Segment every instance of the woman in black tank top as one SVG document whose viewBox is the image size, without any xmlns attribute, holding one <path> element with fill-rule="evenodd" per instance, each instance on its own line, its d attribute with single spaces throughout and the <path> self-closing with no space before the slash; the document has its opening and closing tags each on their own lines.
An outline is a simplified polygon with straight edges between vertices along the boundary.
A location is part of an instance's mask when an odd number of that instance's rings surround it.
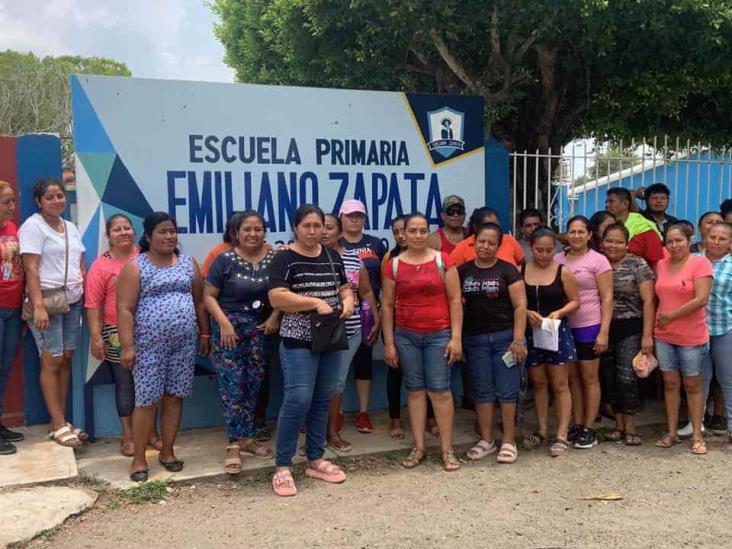
<svg viewBox="0 0 732 549">
<path fill-rule="evenodd" d="M 574 342 L 566 317 L 579 308 L 579 294 L 574 274 L 553 261 L 556 244 L 556 234 L 548 228 L 540 228 L 533 233 L 530 242 L 534 259 L 522 268 L 528 304 L 527 315 L 528 319 L 527 338 L 529 352 L 526 364 L 533 387 L 538 426 L 538 431 L 524 438 L 524 449 L 538 448 L 548 438 L 548 418 L 549 398 L 548 387 L 550 383 L 554 392 L 558 418 L 558 423 L 555 442 L 550 446 L 550 455 L 556 457 L 563 454 L 568 448 L 567 438 L 572 406 L 568 380 L 568 364 L 576 360 Z M 540 327 L 543 318 L 560 320 L 558 350 L 554 351 L 535 347 L 533 339 L 533 327 Z"/>
</svg>

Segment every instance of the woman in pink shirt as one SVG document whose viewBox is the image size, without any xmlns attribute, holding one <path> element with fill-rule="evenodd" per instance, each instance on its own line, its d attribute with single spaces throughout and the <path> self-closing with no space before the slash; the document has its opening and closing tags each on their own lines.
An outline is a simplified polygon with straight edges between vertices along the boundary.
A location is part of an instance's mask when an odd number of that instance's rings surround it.
<svg viewBox="0 0 732 549">
<path fill-rule="evenodd" d="M 680 388 L 682 381 L 687 395 L 688 406 L 692 424 L 692 453 L 700 456 L 707 453 L 701 430 L 703 412 L 702 365 L 709 349 L 709 333 L 706 321 L 706 309 L 713 281 L 713 266 L 705 256 L 698 256 L 690 254 L 692 231 L 687 225 L 673 224 L 666 229 L 665 243 L 670 256 L 659 261 L 656 267 L 657 282 L 655 287 L 658 303 L 654 333 L 656 352 L 664 383 L 666 412 L 668 431 L 655 445 L 667 449 L 680 442 L 677 430 L 680 400 Z"/>
<path fill-rule="evenodd" d="M 600 407 L 599 358 L 608 348 L 608 340 L 613 308 L 613 281 L 612 268 L 607 258 L 589 247 L 592 236 L 591 221 L 583 216 L 575 216 L 569 220 L 567 228 L 568 250 L 555 255 L 554 260 L 561 265 L 566 265 L 576 278 L 580 301 L 580 308 L 568 317 L 577 352 L 577 363 L 570 365 L 569 380 L 575 425 L 569 428 L 568 439 L 577 448 L 588 449 L 598 445 L 593 426 Z"/>
<path fill-rule="evenodd" d="M 120 452 L 127 457 L 132 456 L 134 452 L 132 439 L 131 416 L 134 405 L 134 388 L 131 371 L 120 367 L 120 342 L 117 328 L 116 283 L 120 271 L 128 260 L 138 255 L 138 250 L 134 243 L 135 235 L 130 219 L 122 214 L 115 214 L 106 221 L 106 234 L 109 240 L 109 250 L 97 258 L 92 264 L 86 279 L 85 303 L 87 318 L 91 339 L 91 354 L 99 360 L 106 360 L 111 367 L 115 383 L 115 393 L 116 405 L 122 428 L 122 438 L 120 444 Z"/>
</svg>

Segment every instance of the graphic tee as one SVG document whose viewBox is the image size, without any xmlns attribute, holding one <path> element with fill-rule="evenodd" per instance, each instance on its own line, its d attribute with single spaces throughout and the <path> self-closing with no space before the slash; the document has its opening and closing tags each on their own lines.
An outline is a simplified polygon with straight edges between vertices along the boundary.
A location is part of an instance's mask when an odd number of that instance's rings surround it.
<svg viewBox="0 0 732 549">
<path fill-rule="evenodd" d="M 0 227 L 0 308 L 21 308 L 24 288 L 24 273 L 21 262 L 19 251 L 18 231 L 17 227 L 13 221 L 7 221 L 4 227 Z"/>
<path fill-rule="evenodd" d="M 137 256 L 139 252 L 135 252 L 127 258 L 121 259 L 116 259 L 107 251 L 93 262 L 87 275 L 85 293 L 85 307 L 93 309 L 103 309 L 103 323 L 109 326 L 117 326 L 116 285 L 119 274 L 126 263 Z"/>
<path fill-rule="evenodd" d="M 477 267 L 474 260 L 460 266 L 458 270 L 460 277 L 464 306 L 464 332 L 468 334 L 478 334 L 513 329 L 514 312 L 508 288 L 514 283 L 522 280 L 521 275 L 514 266 L 505 261 L 498 259 L 492 267 L 486 268 Z"/>
<path fill-rule="evenodd" d="M 359 258 L 368 272 L 370 284 L 378 300 L 380 295 L 381 285 L 381 268 L 382 262 L 387 250 L 379 238 L 369 235 L 363 235 L 362 239 L 354 244 L 341 238 L 341 244 L 345 250 L 353 250 L 358 254 Z"/>
</svg>

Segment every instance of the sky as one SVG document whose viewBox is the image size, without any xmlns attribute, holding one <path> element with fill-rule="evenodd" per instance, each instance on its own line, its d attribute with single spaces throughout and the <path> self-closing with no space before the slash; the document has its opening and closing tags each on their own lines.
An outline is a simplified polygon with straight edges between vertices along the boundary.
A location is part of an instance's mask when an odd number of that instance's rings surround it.
<svg viewBox="0 0 732 549">
<path fill-rule="evenodd" d="M 223 63 L 224 49 L 213 33 L 213 15 L 203 0 L 0 0 L 0 50 L 30 51 L 37 55 L 74 55 L 108 57 L 126 64 L 134 76 L 155 78 L 234 82 L 234 71 Z"/>
</svg>

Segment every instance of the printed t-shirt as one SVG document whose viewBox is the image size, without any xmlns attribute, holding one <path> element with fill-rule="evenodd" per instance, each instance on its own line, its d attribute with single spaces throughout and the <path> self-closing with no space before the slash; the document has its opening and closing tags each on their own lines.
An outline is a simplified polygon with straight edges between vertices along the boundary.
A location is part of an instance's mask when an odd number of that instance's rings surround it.
<svg viewBox="0 0 732 549">
<path fill-rule="evenodd" d="M 0 230 L 0 308 L 18 308 L 22 305 L 24 286 L 24 273 L 19 252 L 18 230 L 16 224 L 9 220 Z"/>
<path fill-rule="evenodd" d="M 600 274 L 611 271 L 612 267 L 605 256 L 591 249 L 587 253 L 578 258 L 568 258 L 565 252 L 554 255 L 554 262 L 567 266 L 575 276 L 580 298 L 580 308 L 575 312 L 569 315 L 569 322 L 572 329 L 582 328 L 601 324 L 601 300 L 596 278 Z"/>
<path fill-rule="evenodd" d="M 477 334 L 512 329 L 514 324 L 514 310 L 508 289 L 511 284 L 521 280 L 521 276 L 515 267 L 507 262 L 499 259 L 491 268 L 481 268 L 476 265 L 474 260 L 459 266 L 458 271 L 460 276 L 464 310 L 464 332 L 468 334 Z"/>
<path fill-rule="evenodd" d="M 269 289 L 286 288 L 297 294 L 322 299 L 335 309 L 340 305 L 340 287 L 348 283 L 341 258 L 338 253 L 329 252 L 333 265 L 332 269 L 325 247 L 321 246 L 321 254 L 317 257 L 309 257 L 302 255 L 291 249 L 279 252 L 275 256 L 269 268 Z M 285 346 L 289 348 L 298 347 L 309 348 L 311 339 L 310 311 L 283 314 L 280 325 L 280 335 Z"/>
<path fill-rule="evenodd" d="M 354 250 L 345 250 L 341 256 L 346 276 L 350 284 L 354 297 L 354 311 L 352 315 L 345 320 L 347 334 L 349 337 L 357 332 L 361 329 L 360 309 L 358 295 L 360 280 L 360 274 L 363 264 L 359 258 L 358 253 Z"/>
<path fill-rule="evenodd" d="M 242 312 L 255 313 L 263 320 L 272 313 L 267 294 L 269 287 L 269 274 L 268 269 L 275 255 L 273 251 L 269 250 L 256 266 L 242 258 L 233 248 L 218 255 L 210 267 L 206 278 L 208 283 L 220 290 L 217 300 L 224 313 L 238 313 Z"/>
<path fill-rule="evenodd" d="M 648 263 L 651 268 L 655 267 L 656 263 L 665 257 L 661 234 L 655 222 L 649 220 L 641 214 L 630 212 L 624 223 L 629 232 L 630 238 L 628 245 L 628 252 L 642 258 Z"/>
<path fill-rule="evenodd" d="M 670 268 L 672 264 L 670 258 L 661 260 L 656 267 L 656 273 L 657 279 L 655 289 L 658 300 L 657 319 L 662 313 L 676 310 L 690 301 L 694 297 L 696 280 L 703 277 L 713 277 L 713 267 L 711 263 L 706 257 L 691 255 L 681 268 L 675 273 L 671 273 Z M 701 307 L 692 313 L 672 321 L 664 328 L 654 327 L 654 336 L 663 341 L 670 344 L 684 346 L 695 346 L 702 345 L 708 341 L 709 333 L 706 321 L 706 307 Z"/>
<path fill-rule="evenodd" d="M 385 277 L 395 282 L 395 323 L 397 327 L 416 333 L 430 333 L 445 329 L 450 327 L 450 318 L 448 298 L 444 280 L 441 275 L 435 259 L 416 265 L 409 264 L 400 259 L 397 265 L 396 280 L 393 271 L 393 258 L 384 265 L 383 273 Z M 441 252 L 436 252 L 442 254 L 443 265 L 445 272 L 454 265 L 449 256 Z"/>
<path fill-rule="evenodd" d="M 42 290 L 53 289 L 63 287 L 64 283 L 65 263 L 65 235 L 59 233 L 49 226 L 39 213 L 35 213 L 27 219 L 19 229 L 18 234 L 21 255 L 27 253 L 40 256 L 39 266 L 40 286 Z M 64 221 L 66 230 L 68 234 L 69 247 L 67 289 L 66 293 L 68 302 L 72 304 L 78 302 L 83 296 L 83 280 L 80 263 L 85 250 L 77 228 L 72 222 Z"/>
<path fill-rule="evenodd" d="M 375 295 L 378 299 L 380 295 L 381 281 L 380 277 L 382 260 L 385 255 L 387 250 L 379 238 L 369 235 L 364 235 L 360 241 L 353 243 L 349 242 L 342 238 L 340 242 L 345 250 L 355 250 L 368 273 L 370 282 Z"/>
<path fill-rule="evenodd" d="M 512 235 L 504 234 L 502 240 L 501 244 L 496 254 L 497 258 L 509 263 L 515 267 L 524 262 L 525 258 L 523 250 L 520 244 Z M 475 247 L 475 235 L 473 235 L 458 243 L 450 256 L 454 264 L 458 266 L 473 260 L 476 256 Z"/>
<path fill-rule="evenodd" d="M 87 274 L 84 299 L 86 308 L 103 310 L 103 321 L 106 326 L 117 326 L 116 285 L 119 274 L 126 263 L 138 255 L 138 251 L 123 259 L 114 259 L 108 250 L 96 259 L 92 264 Z"/>
<path fill-rule="evenodd" d="M 655 279 L 655 275 L 645 260 L 629 253 L 621 263 L 613 266 L 613 320 L 621 319 L 642 318 L 643 304 L 640 294 L 639 285 L 644 282 Z"/>
</svg>

